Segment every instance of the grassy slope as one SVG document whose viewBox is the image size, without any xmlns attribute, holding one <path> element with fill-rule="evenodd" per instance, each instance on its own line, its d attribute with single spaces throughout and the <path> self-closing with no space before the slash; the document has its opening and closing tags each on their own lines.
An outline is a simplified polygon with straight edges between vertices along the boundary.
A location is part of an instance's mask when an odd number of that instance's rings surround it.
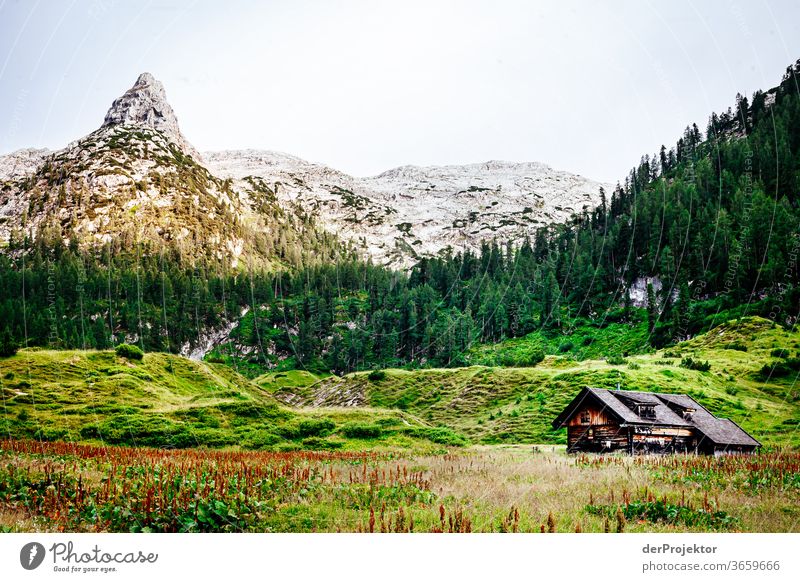
<svg viewBox="0 0 800 582">
<path fill-rule="evenodd" d="M 300 412 L 278 404 L 268 391 L 225 366 L 193 361 L 161 353 L 147 354 L 143 361 L 129 361 L 109 351 L 51 351 L 30 349 L 20 351 L 15 357 L 0 359 L 0 437 L 64 440 L 172 447 L 201 446 L 217 447 L 234 446 L 256 449 L 335 448 L 356 449 L 412 447 L 424 450 L 437 447 L 426 438 L 423 422 L 404 412 L 388 410 L 319 408 Z M 380 438 L 348 438 L 342 429 L 353 423 L 381 426 Z"/>
<path fill-rule="evenodd" d="M 309 386 L 329 376 L 311 372 L 304 370 L 289 370 L 281 371 L 269 372 L 256 377 L 251 381 L 260 387 L 270 392 L 287 387 L 304 387 Z"/>
<path fill-rule="evenodd" d="M 759 373 L 763 365 L 781 361 L 770 354 L 774 348 L 786 348 L 794 356 L 800 347 L 800 333 L 786 331 L 761 318 L 747 318 L 725 324 L 678 346 L 671 351 L 712 363 L 710 372 L 700 372 L 680 367 L 680 358 L 664 358 L 663 352 L 631 356 L 623 365 L 610 365 L 604 360 L 582 360 L 551 356 L 534 368 L 511 368 L 476 366 L 455 369 L 387 370 L 384 380 L 370 381 L 367 373 L 355 373 L 342 378 L 328 378 L 312 386 L 279 389 L 273 393 L 282 400 L 295 396 L 300 403 L 319 402 L 319 394 L 326 393 L 323 404 L 339 404 L 357 397 L 370 406 L 406 410 L 436 425 L 447 426 L 468 435 L 475 442 L 563 442 L 563 432 L 552 432 L 550 422 L 583 386 L 614 388 L 618 382 L 623 389 L 689 393 L 716 414 L 734 419 L 765 444 L 800 446 L 800 433 L 797 422 L 800 417 L 800 395 L 796 384 L 797 374 L 765 378 Z M 730 349 L 732 344 L 744 344 L 747 352 Z"/>
<path fill-rule="evenodd" d="M 493 366 L 504 365 L 526 365 L 532 353 L 538 351 L 548 354 L 561 354 L 578 359 L 599 359 L 605 356 L 652 352 L 648 342 L 648 329 L 646 321 L 642 320 L 635 323 L 612 323 L 599 327 L 586 324 L 578 326 L 567 336 L 559 330 L 539 330 L 523 337 L 506 340 L 495 344 L 484 344 L 476 346 L 465 355 L 470 364 Z"/>
</svg>

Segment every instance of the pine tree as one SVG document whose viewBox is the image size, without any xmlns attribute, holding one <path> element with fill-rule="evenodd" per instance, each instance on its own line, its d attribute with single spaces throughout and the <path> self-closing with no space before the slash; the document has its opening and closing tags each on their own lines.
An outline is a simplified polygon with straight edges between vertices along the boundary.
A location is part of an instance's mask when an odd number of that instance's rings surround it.
<svg viewBox="0 0 800 582">
<path fill-rule="evenodd" d="M 6 326 L 0 338 L 0 357 L 9 357 L 15 355 L 18 349 L 18 346 L 11 333 L 10 329 Z"/>
</svg>

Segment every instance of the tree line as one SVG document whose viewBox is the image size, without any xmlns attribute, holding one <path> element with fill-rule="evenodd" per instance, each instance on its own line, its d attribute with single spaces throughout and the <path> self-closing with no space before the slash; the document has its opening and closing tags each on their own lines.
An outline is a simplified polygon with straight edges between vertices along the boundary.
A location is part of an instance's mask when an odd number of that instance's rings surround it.
<svg viewBox="0 0 800 582">
<path fill-rule="evenodd" d="M 419 365 L 453 366 L 465 363 L 464 354 L 474 344 L 519 337 L 542 328 L 566 331 L 581 320 L 598 326 L 635 317 L 631 288 L 645 288 L 645 307 L 653 345 L 662 346 L 700 331 L 708 311 L 745 305 L 784 324 L 793 324 L 798 311 L 798 252 L 800 248 L 800 101 L 798 60 L 775 89 L 736 99 L 735 108 L 711 116 L 705 131 L 690 125 L 675 145 L 643 159 L 611 193 L 600 191 L 600 205 L 574 216 L 567 223 L 543 226 L 522 241 L 486 242 L 478 249 L 421 259 L 409 273 L 392 271 L 342 254 L 336 261 L 300 266 L 280 272 L 248 271 L 227 272 L 218 265 L 189 266 L 169 249 L 107 247 L 80 251 L 77 245 L 36 241 L 25 251 L 0 256 L 0 344 L 103 349 L 126 341 L 146 351 L 177 351 L 196 342 L 201 334 L 243 317 L 225 350 L 265 365 L 291 365 L 340 372 L 386 366 Z"/>
</svg>

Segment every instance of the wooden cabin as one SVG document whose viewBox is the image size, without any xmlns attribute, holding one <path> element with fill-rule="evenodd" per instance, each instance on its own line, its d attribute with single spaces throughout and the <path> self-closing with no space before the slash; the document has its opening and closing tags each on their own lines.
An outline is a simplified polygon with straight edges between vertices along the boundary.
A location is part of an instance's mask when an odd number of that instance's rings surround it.
<svg viewBox="0 0 800 582">
<path fill-rule="evenodd" d="M 733 421 L 715 416 L 692 398 L 684 394 L 665 394 L 633 391 L 587 388 L 582 390 L 552 423 L 554 429 L 567 428 L 567 451 L 571 453 L 582 452 L 608 452 L 621 451 L 631 454 L 699 453 L 704 454 L 738 454 L 754 452 L 761 445 Z"/>
</svg>

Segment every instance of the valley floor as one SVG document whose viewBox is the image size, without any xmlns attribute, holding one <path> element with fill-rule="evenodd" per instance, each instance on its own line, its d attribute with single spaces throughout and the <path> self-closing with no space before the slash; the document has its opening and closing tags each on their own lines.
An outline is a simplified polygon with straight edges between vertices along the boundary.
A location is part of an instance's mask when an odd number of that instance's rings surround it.
<svg viewBox="0 0 800 582">
<path fill-rule="evenodd" d="M 248 531 L 271 532 L 619 532 L 743 531 L 748 532 L 795 532 L 800 530 L 800 452 L 767 452 L 751 456 L 714 458 L 693 456 L 637 457 L 567 456 L 561 446 L 477 446 L 440 455 L 375 452 L 252 452 L 188 449 L 176 451 L 21 441 L 1 441 L 0 446 L 0 531 Z"/>
</svg>

